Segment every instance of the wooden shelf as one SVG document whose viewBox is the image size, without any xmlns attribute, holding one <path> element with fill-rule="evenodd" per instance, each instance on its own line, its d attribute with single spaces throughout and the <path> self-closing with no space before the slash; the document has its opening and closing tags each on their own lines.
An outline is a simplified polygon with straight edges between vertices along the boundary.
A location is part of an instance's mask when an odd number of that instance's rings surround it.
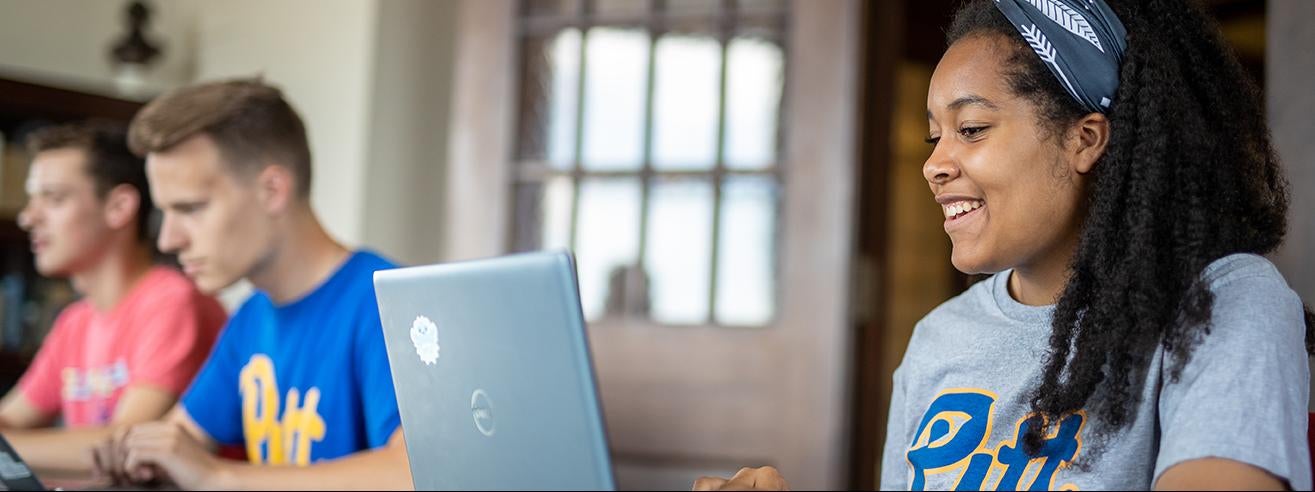
<svg viewBox="0 0 1315 492">
<path fill-rule="evenodd" d="M 5 243 L 16 240 L 27 241 L 27 233 L 21 230 L 18 226 L 14 217 L 0 217 L 0 243 Z"/>
<path fill-rule="evenodd" d="M 128 122 L 141 106 L 141 102 L 73 90 L 42 85 L 35 83 L 0 77 L 0 120 L 44 120 L 59 122 L 91 118 L 102 118 Z"/>
</svg>

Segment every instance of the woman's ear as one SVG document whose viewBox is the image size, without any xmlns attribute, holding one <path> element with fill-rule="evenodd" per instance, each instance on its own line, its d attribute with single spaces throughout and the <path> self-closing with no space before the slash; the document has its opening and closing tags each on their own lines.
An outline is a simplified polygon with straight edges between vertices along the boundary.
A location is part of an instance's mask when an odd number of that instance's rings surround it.
<svg viewBox="0 0 1315 492">
<path fill-rule="evenodd" d="M 141 197 L 136 187 L 128 184 L 119 184 L 106 193 L 104 211 L 106 223 L 113 229 L 119 229 L 127 226 L 137 219 L 139 207 L 141 207 Z"/>
<path fill-rule="evenodd" d="M 1085 175 L 1092 171 L 1107 147 L 1110 136 L 1109 119 L 1102 113 L 1090 113 L 1077 122 L 1073 129 L 1072 138 L 1075 144 L 1073 158 L 1073 171 Z"/>
</svg>

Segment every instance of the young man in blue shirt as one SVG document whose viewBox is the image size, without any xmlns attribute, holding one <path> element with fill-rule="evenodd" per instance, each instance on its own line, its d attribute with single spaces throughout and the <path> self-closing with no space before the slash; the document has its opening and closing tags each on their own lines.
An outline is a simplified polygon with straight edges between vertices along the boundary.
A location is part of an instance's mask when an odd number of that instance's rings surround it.
<svg viewBox="0 0 1315 492">
<path fill-rule="evenodd" d="M 372 285 L 372 272 L 397 266 L 369 251 L 350 251 L 327 234 L 314 214 L 309 199 L 311 176 L 310 154 L 304 125 L 278 89 L 255 80 L 234 80 L 183 87 L 152 101 L 134 118 L 128 138 L 132 149 L 145 156 L 154 202 L 165 212 L 159 242 L 161 250 L 177 253 L 185 273 L 205 292 L 215 292 L 245 277 L 257 290 L 234 314 L 192 386 L 164 420 L 123 429 L 95 452 L 99 469 L 120 483 L 166 479 L 185 489 L 409 488 L 411 484 L 396 402 Z M 242 446 L 249 462 L 219 459 L 214 453 L 219 446 Z"/>
</svg>

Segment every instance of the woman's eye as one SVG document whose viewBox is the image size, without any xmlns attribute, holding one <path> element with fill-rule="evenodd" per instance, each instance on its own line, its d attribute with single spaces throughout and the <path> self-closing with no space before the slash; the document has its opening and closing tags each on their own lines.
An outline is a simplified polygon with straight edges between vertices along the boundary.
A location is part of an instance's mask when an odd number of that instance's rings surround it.
<svg viewBox="0 0 1315 492">
<path fill-rule="evenodd" d="M 925 139 L 926 143 L 933 146 L 937 145 L 940 140 L 941 137 L 937 136 L 932 136 Z"/>
<path fill-rule="evenodd" d="M 971 138 L 977 135 L 989 127 L 983 126 L 979 126 L 977 127 L 965 127 L 960 129 L 959 133 L 965 137 Z"/>
</svg>

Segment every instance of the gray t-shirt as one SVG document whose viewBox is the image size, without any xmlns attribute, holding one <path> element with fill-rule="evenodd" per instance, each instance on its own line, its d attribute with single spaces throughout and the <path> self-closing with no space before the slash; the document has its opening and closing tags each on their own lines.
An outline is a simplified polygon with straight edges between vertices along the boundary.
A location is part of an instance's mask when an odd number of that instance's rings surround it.
<svg viewBox="0 0 1315 492">
<path fill-rule="evenodd" d="M 1155 354 L 1141 394 L 1141 402 L 1129 427 L 1107 436 L 1102 449 L 1092 453 L 1093 428 L 1101 424 L 1096 415 L 1083 411 L 1060 420 L 1058 432 L 1047 440 L 1040 459 L 1028 460 L 1019 441 L 1030 408 L 1026 398 L 1039 379 L 1047 349 L 1053 306 L 1035 307 L 1018 304 L 1007 291 L 1008 271 L 995 275 L 935 309 L 917 325 L 901 366 L 895 372 L 882 475 L 882 489 L 1036 490 L 1040 489 L 1123 490 L 1149 489 L 1164 470 L 1183 461 L 1208 457 L 1225 458 L 1257 466 L 1287 481 L 1296 490 L 1311 490 L 1311 464 L 1307 442 L 1309 367 L 1304 345 L 1303 304 L 1270 262 L 1257 255 L 1239 254 L 1216 260 L 1205 271 L 1214 299 L 1211 332 L 1197 345 L 1177 384 L 1169 381 L 1169 363 L 1161 348 Z"/>
</svg>

